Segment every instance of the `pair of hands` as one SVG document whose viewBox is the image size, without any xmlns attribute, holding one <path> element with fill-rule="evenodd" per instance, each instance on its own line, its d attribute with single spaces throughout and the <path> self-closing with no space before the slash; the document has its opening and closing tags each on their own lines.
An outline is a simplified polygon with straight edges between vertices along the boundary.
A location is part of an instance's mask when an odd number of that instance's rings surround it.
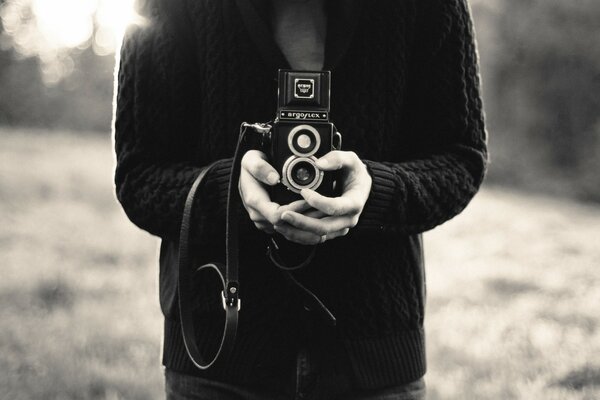
<svg viewBox="0 0 600 400">
<path fill-rule="evenodd" d="M 283 235 L 287 240 L 304 245 L 312 245 L 346 235 L 357 223 L 371 190 L 372 180 L 364 164 L 354 152 L 342 151 L 332 151 L 318 160 L 316 165 L 323 171 L 341 170 L 342 196 L 334 198 L 327 197 L 309 189 L 301 190 L 302 199 L 283 206 L 272 201 L 264 185 L 273 186 L 280 182 L 280 175 L 268 162 L 264 153 L 256 150 L 250 150 L 243 157 L 241 163 L 241 172 L 238 186 L 242 201 L 252 221 L 258 229 L 270 234 L 277 232 Z"/>
</svg>

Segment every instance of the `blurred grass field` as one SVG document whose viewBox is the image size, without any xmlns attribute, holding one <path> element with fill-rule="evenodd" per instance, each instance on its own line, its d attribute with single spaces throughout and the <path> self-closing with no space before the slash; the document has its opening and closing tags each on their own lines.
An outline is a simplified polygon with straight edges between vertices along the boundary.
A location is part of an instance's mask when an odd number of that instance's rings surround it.
<svg viewBox="0 0 600 400">
<path fill-rule="evenodd" d="M 160 356 L 161 319 L 157 297 L 157 239 L 135 228 L 125 217 L 114 198 L 112 186 L 113 159 L 110 136 L 0 129 L 0 252 L 3 272 L 0 281 L 0 399 L 160 399 L 163 389 Z M 428 288 L 427 329 L 429 368 L 427 379 L 431 399 L 600 399 L 600 207 L 486 187 L 460 217 L 425 235 Z"/>
</svg>

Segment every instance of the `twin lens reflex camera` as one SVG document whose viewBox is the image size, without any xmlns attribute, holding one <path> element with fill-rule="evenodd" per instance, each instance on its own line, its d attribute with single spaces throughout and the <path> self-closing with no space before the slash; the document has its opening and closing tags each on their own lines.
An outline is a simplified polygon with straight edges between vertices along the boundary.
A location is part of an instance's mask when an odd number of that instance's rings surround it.
<svg viewBox="0 0 600 400">
<path fill-rule="evenodd" d="M 263 149 L 271 164 L 281 175 L 281 183 L 270 188 L 271 199 L 279 204 L 286 204 L 302 198 L 299 193 L 305 188 L 314 190 L 326 196 L 332 197 L 336 195 L 335 185 L 336 173 L 331 171 L 321 171 L 316 164 L 316 160 L 332 150 L 340 150 L 342 138 L 329 118 L 331 74 L 329 71 L 306 71 L 278 70 L 278 101 L 277 114 L 267 138 L 263 143 Z"/>
</svg>

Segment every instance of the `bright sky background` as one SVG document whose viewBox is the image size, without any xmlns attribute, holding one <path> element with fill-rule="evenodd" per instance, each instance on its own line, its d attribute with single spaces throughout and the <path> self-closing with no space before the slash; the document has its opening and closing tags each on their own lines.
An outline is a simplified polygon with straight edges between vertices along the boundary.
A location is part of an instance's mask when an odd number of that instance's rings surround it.
<svg viewBox="0 0 600 400">
<path fill-rule="evenodd" d="M 88 40 L 92 33 L 94 13 L 102 34 L 96 36 L 95 40 L 100 42 L 100 47 L 113 48 L 116 37 L 120 35 L 128 23 L 133 17 L 132 0 L 32 0 L 32 10 L 37 19 L 40 32 L 53 46 L 61 47 L 75 47 Z"/>
<path fill-rule="evenodd" d="M 68 75 L 70 66 L 69 51 L 74 48 L 85 48 L 91 45 L 94 51 L 100 55 L 109 55 L 118 49 L 123 34 L 128 24 L 136 20 L 136 15 L 133 10 L 133 0 L 8 0 L 0 10 L 0 16 L 6 33 L 10 37 L 11 41 L 4 40 L 0 41 L 2 47 L 13 47 L 23 56 L 39 56 L 42 62 L 43 75 L 50 81 L 59 80 L 61 76 Z"/>
</svg>

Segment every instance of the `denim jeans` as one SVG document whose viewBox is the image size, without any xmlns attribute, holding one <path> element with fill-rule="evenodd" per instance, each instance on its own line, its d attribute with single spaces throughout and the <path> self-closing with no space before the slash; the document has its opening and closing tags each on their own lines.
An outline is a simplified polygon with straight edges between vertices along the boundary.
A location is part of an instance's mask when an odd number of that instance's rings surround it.
<svg viewBox="0 0 600 400">
<path fill-rule="evenodd" d="M 334 368 L 322 359 L 319 353 L 303 347 L 298 353 L 295 367 L 288 379 L 280 375 L 274 375 L 255 385 L 236 385 L 183 374 L 167 369 L 165 375 L 166 399 L 171 400 L 337 400 L 425 400 L 425 383 L 423 378 L 408 384 L 376 390 L 367 390 L 355 388 L 349 373 L 338 368 Z"/>
</svg>

